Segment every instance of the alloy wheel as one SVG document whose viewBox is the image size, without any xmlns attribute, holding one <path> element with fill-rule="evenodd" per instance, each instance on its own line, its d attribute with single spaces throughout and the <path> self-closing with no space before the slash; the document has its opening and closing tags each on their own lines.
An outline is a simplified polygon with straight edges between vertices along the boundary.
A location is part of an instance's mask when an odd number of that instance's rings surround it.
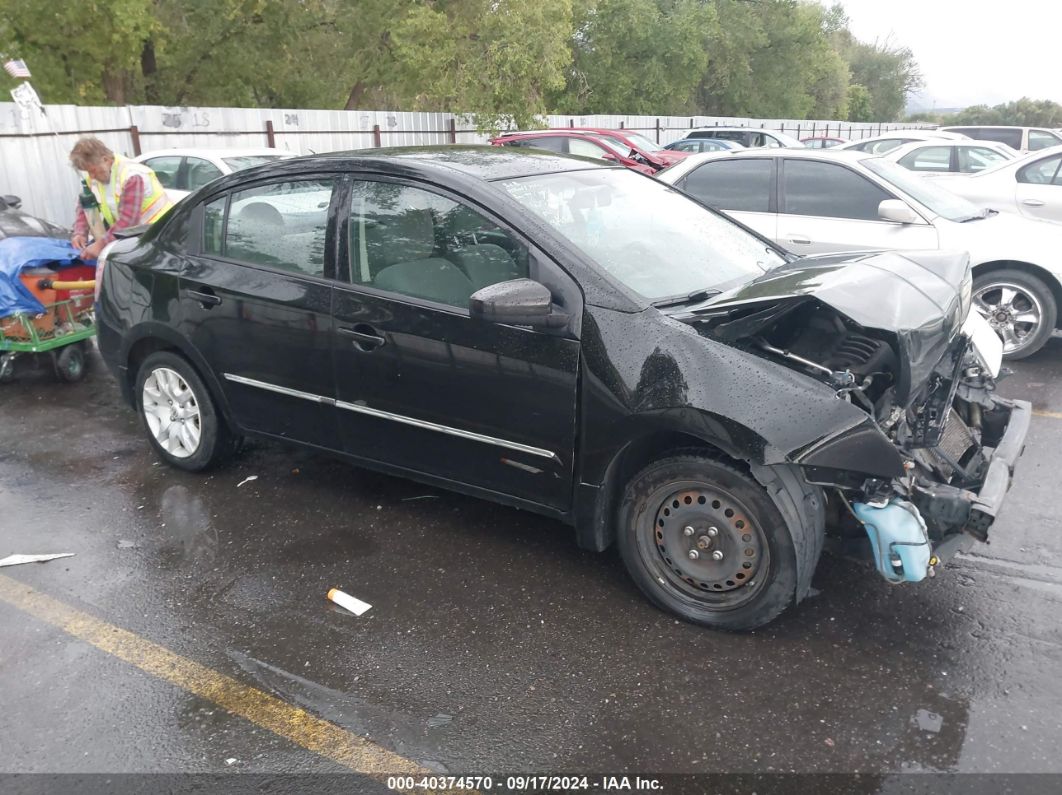
<svg viewBox="0 0 1062 795">
<path fill-rule="evenodd" d="M 202 419 L 197 399 L 192 389 L 180 374 L 170 368 L 160 367 L 151 371 L 144 382 L 141 399 L 144 416 L 149 429 L 159 446 L 176 458 L 186 458 L 193 455 L 199 447 L 202 433 Z"/>
<path fill-rule="evenodd" d="M 1005 354 L 1012 354 L 1022 350 L 1034 341 L 1042 321 L 1043 307 L 1038 297 L 1025 287 L 1009 282 L 988 283 L 976 291 L 973 297 L 974 306 L 1003 340 Z"/>
</svg>

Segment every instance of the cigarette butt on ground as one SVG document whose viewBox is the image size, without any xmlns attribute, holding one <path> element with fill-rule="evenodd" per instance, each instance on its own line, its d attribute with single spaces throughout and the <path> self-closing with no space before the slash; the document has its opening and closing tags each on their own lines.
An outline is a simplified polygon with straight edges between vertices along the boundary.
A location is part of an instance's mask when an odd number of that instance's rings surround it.
<svg viewBox="0 0 1062 795">
<path fill-rule="evenodd" d="M 335 588 L 331 588 L 326 596 L 331 601 L 358 616 L 368 611 L 371 607 L 371 605 L 358 599 Z"/>
</svg>

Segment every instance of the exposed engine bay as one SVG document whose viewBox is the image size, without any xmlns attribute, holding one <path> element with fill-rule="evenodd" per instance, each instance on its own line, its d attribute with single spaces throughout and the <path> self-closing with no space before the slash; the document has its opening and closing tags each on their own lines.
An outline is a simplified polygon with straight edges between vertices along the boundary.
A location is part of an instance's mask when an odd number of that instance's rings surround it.
<svg viewBox="0 0 1062 795">
<path fill-rule="evenodd" d="M 935 566 L 975 540 L 984 542 L 1010 481 L 1012 465 L 1021 452 L 1029 419 L 1029 404 L 995 397 L 995 382 L 1000 373 L 1002 345 L 983 319 L 970 311 L 968 270 L 951 317 L 925 315 L 922 327 L 872 328 L 812 295 L 784 296 L 710 308 L 689 319 L 700 333 L 808 375 L 829 387 L 836 397 L 864 410 L 873 422 L 825 441 L 798 456 L 808 481 L 824 487 L 833 512 L 830 530 L 844 545 L 845 550 L 861 549 L 890 582 L 917 581 L 934 574 Z"/>
</svg>

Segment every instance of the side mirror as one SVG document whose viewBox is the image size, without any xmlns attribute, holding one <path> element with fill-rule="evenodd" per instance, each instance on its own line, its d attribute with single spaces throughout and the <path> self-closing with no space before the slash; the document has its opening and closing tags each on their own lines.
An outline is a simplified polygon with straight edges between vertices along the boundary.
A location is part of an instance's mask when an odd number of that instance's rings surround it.
<svg viewBox="0 0 1062 795">
<path fill-rule="evenodd" d="M 530 326 L 536 328 L 560 328 L 566 325 L 569 319 L 566 314 L 553 312 L 551 294 L 548 288 L 530 279 L 516 279 L 487 286 L 472 294 L 469 300 L 470 317 L 488 322 L 511 325 Z"/>
<path fill-rule="evenodd" d="M 17 209 L 21 206 L 21 199 L 19 196 L 11 195 L 0 196 L 0 201 L 6 208 Z"/>
<path fill-rule="evenodd" d="M 907 204 L 900 200 L 894 199 L 881 201 L 878 210 L 880 219 L 894 222 L 902 224 L 909 224 L 918 222 L 919 218 L 915 213 Z"/>
</svg>

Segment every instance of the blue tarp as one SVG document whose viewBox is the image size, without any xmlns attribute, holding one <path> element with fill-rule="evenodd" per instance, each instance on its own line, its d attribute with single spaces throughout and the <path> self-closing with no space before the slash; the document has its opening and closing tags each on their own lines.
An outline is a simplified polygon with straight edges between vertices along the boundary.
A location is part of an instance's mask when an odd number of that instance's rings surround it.
<svg viewBox="0 0 1062 795">
<path fill-rule="evenodd" d="M 87 264 L 78 259 L 78 251 L 66 239 L 23 236 L 0 239 L 0 318 L 19 313 L 41 314 L 46 310 L 23 285 L 17 275 L 24 270 L 39 267 L 61 268 L 73 264 Z"/>
</svg>

